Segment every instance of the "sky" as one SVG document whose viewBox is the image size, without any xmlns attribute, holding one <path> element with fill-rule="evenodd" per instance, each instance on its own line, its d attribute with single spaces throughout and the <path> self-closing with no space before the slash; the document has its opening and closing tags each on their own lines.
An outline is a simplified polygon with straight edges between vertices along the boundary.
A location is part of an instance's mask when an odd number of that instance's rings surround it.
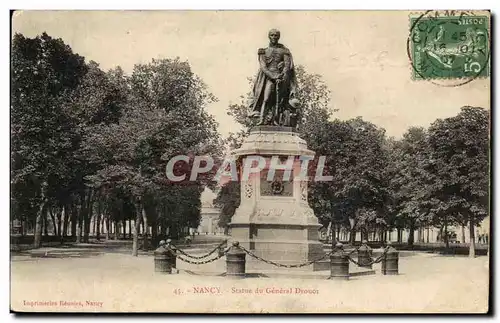
<svg viewBox="0 0 500 323">
<path fill-rule="evenodd" d="M 403 11 L 24 11 L 15 13 L 12 23 L 13 33 L 19 32 L 28 37 L 33 37 L 45 31 L 52 37 L 61 38 L 77 53 L 85 57 L 87 61 L 95 60 L 104 71 L 119 65 L 129 74 L 135 64 L 146 63 L 155 58 L 179 58 L 189 61 L 194 72 L 201 77 L 218 100 L 207 108 L 219 123 L 219 131 L 224 136 L 240 128 L 226 112 L 230 102 L 237 103 L 250 89 L 247 78 L 254 75 L 258 69 L 257 50 L 268 45 L 267 33 L 272 27 L 281 30 L 281 42 L 291 50 L 295 64 L 303 65 L 309 73 L 320 74 L 331 91 L 331 109 L 338 109 L 334 116 L 341 119 L 360 117 L 386 129 L 388 136 L 400 137 L 410 126 L 428 126 L 436 119 L 457 115 L 461 106 L 468 105 L 490 108 L 490 79 L 477 79 L 465 85 L 456 87 L 442 87 L 427 81 L 414 81 L 411 76 L 411 66 L 406 47 L 409 30 L 409 12 Z"/>
</svg>

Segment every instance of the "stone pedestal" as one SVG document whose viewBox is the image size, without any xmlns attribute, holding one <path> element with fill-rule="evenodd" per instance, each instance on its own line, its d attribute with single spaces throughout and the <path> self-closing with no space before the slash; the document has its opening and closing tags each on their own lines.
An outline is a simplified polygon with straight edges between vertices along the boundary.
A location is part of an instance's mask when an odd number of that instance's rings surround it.
<svg viewBox="0 0 500 323">
<path fill-rule="evenodd" d="M 238 241 L 243 246 L 262 258 L 285 264 L 296 264 L 320 258 L 325 254 L 322 244 L 319 240 L 319 231 L 320 225 L 307 200 L 307 178 L 299 176 L 302 164 L 301 157 L 313 158 L 314 152 L 308 149 L 305 141 L 298 136 L 291 128 L 280 127 L 260 126 L 253 129 L 240 148 L 231 153 L 239 160 L 241 187 L 241 203 L 234 216 L 230 225 L 232 238 Z M 256 155 L 266 159 L 266 166 L 260 173 L 252 174 L 246 179 L 242 178 L 243 168 L 248 158 L 255 158 Z M 279 157 L 281 166 L 293 160 L 293 165 L 289 181 L 284 178 L 285 170 L 276 169 L 275 174 L 272 180 L 268 180 L 268 174 L 270 167 L 270 162 L 273 156 Z M 248 267 L 255 269 L 269 269 L 273 267 L 247 256 Z M 321 264 L 302 267 L 301 270 L 325 270 L 324 266 L 329 260 L 325 259 Z M 275 180 L 281 183 L 276 185 Z"/>
</svg>

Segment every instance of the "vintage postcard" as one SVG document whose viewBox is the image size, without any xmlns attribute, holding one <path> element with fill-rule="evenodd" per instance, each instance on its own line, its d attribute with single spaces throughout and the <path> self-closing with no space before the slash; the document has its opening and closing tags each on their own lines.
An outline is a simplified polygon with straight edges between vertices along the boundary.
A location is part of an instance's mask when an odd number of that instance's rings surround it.
<svg viewBox="0 0 500 323">
<path fill-rule="evenodd" d="M 269 313 L 485 313 L 489 312 L 490 270 L 490 158 L 491 24 L 489 11 L 459 10 L 407 11 L 12 11 L 11 66 L 11 111 L 10 307 L 12 312 Z"/>
</svg>

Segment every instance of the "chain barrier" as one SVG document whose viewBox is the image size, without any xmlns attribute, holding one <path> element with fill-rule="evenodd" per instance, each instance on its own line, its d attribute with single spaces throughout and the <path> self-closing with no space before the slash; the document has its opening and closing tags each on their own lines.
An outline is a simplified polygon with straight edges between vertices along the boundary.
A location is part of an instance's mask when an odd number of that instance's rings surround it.
<svg viewBox="0 0 500 323">
<path fill-rule="evenodd" d="M 286 264 L 282 264 L 268 260 L 265 259 L 256 255 L 242 246 L 239 246 L 239 248 L 252 257 L 258 260 L 278 267 L 287 268 L 300 268 L 305 266 L 310 265 L 316 262 L 318 262 L 330 256 L 333 252 L 333 251 L 330 252 L 326 254 L 320 258 L 308 261 L 304 263 L 298 264 L 294 264 L 290 265 Z"/>
<path fill-rule="evenodd" d="M 198 256 L 191 255 L 185 252 L 176 246 L 172 244 L 171 245 L 176 248 L 176 251 L 185 256 L 192 259 L 202 259 L 206 258 L 210 256 L 217 251 L 224 245 L 227 244 L 227 240 L 225 240 L 222 242 L 211 251 L 208 253 L 204 255 Z"/>
<path fill-rule="evenodd" d="M 363 264 L 361 264 L 350 256 L 351 253 L 347 254 L 347 256 L 349 260 L 350 261 L 358 266 L 362 267 L 366 266 L 370 266 L 376 263 L 377 263 L 381 262 L 385 255 L 387 254 L 388 248 L 385 248 L 383 252 L 378 258 L 374 259 L 373 258 L 370 262 Z"/>
<path fill-rule="evenodd" d="M 362 245 L 355 247 L 354 245 L 353 247 L 353 251 L 352 249 L 349 253 L 345 254 L 348 256 L 358 251 L 359 249 Z M 336 248 L 334 244 L 332 247 L 331 245 L 332 250 L 335 250 Z"/>
<path fill-rule="evenodd" d="M 237 246 L 239 248 L 250 256 L 258 260 L 268 264 L 283 268 L 299 268 L 310 265 L 314 263 L 318 262 L 332 255 L 337 249 L 333 248 L 330 252 L 319 258 L 302 263 L 298 264 L 283 264 L 268 260 L 256 255 L 252 252 L 241 246 Z M 198 265 L 210 263 L 220 259 L 227 254 L 231 247 L 227 247 L 214 258 L 201 261 L 190 260 L 179 255 L 177 255 L 177 258 L 182 261 L 191 264 Z M 355 252 L 357 252 L 360 247 L 358 247 L 345 254 L 351 262 L 359 266 L 368 266 L 381 262 L 388 250 L 388 248 L 385 248 L 382 254 L 377 258 L 373 259 L 369 262 L 365 264 L 361 264 L 350 256 Z M 210 256 L 217 251 L 222 249 L 219 249 L 228 242 L 225 240 L 208 253 L 204 255 L 200 256 L 194 256 L 187 253 L 173 245 L 171 245 L 177 249 L 175 251 L 189 258 L 200 260 L 206 258 Z M 174 252 L 171 248 L 167 246 L 170 251 Z"/>
<path fill-rule="evenodd" d="M 355 252 L 357 252 L 361 246 L 358 246 L 356 249 L 356 247 L 348 253 L 345 255 L 349 256 Z"/>
<path fill-rule="evenodd" d="M 181 257 L 183 256 L 177 255 L 177 259 L 179 259 L 182 261 L 190 264 L 199 265 L 210 263 L 220 259 L 221 258 L 226 255 L 227 252 L 229 251 L 230 247 L 229 247 L 225 249 L 223 253 L 221 253 L 214 258 L 201 261 L 194 261 Z"/>
</svg>

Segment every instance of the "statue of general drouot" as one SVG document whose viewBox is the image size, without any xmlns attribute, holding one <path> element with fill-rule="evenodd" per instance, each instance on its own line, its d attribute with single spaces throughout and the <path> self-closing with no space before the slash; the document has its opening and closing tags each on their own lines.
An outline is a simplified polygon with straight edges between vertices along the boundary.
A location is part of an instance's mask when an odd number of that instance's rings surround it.
<svg viewBox="0 0 500 323">
<path fill-rule="evenodd" d="M 299 102 L 295 97 L 297 89 L 293 58 L 291 52 L 283 45 L 279 43 L 280 33 L 277 29 L 271 29 L 268 34 L 269 40 L 269 47 L 258 49 L 259 71 L 253 87 L 253 97 L 250 106 L 249 117 L 258 119 L 257 125 L 268 125 L 290 127 L 296 128 L 297 124 L 300 119 Z"/>
</svg>

